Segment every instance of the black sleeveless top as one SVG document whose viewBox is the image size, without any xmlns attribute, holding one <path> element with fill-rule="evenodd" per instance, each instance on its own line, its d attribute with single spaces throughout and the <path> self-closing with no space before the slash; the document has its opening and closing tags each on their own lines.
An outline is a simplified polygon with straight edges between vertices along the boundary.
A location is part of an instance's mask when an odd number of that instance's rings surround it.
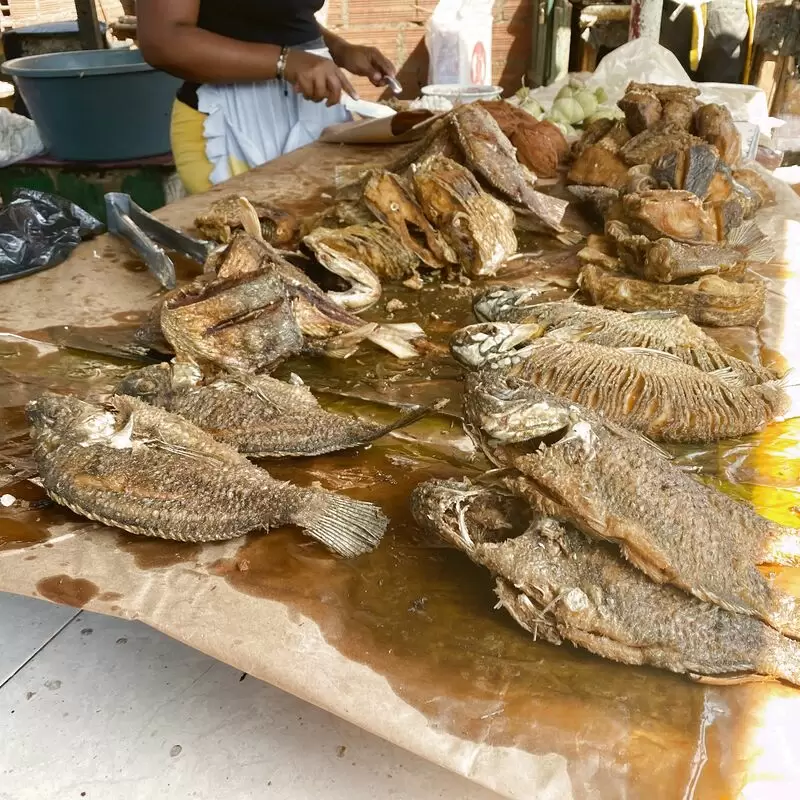
<svg viewBox="0 0 800 800">
<path fill-rule="evenodd" d="M 325 0 L 215 0 L 201 0 L 198 19 L 198 27 L 224 36 L 242 41 L 287 46 L 295 46 L 316 40 L 320 35 L 320 29 L 314 14 L 322 8 Z M 197 107 L 197 85 L 186 82 L 178 91 L 178 99 L 194 108 Z"/>
</svg>

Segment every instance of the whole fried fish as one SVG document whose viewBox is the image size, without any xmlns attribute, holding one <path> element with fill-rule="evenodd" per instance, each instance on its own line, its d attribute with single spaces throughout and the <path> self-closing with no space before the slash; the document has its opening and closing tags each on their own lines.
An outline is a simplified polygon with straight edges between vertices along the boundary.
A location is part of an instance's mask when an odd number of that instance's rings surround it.
<svg viewBox="0 0 800 800">
<path fill-rule="evenodd" d="M 272 479 L 267 472 L 182 418 L 129 397 L 113 397 L 110 411 L 74 398 L 48 394 L 29 404 L 27 412 L 32 428 L 34 454 L 44 487 L 52 499 L 93 520 L 141 535 L 188 541 L 220 541 L 287 524 L 295 525 L 340 555 L 352 557 L 376 548 L 388 523 L 378 507 L 315 488 L 302 488 Z"/>
<path fill-rule="evenodd" d="M 505 198 L 529 211 L 548 231 L 561 234 L 567 232 L 562 223 L 568 203 L 535 190 L 535 176 L 517 161 L 513 146 L 486 109 L 476 104 L 464 104 L 451 112 L 451 120 L 458 142 L 465 154 L 468 166 Z"/>
<path fill-rule="evenodd" d="M 397 175 L 384 171 L 376 170 L 371 173 L 364 186 L 364 200 L 374 215 L 395 233 L 406 250 L 415 254 L 420 261 L 430 268 L 439 270 L 457 261 L 457 257 L 440 232 L 433 228 L 410 191 Z"/>
<path fill-rule="evenodd" d="M 756 326 L 765 312 L 766 290 L 762 281 L 748 281 L 734 282 L 715 275 L 707 275 L 694 282 L 685 284 L 660 284 L 627 276 L 592 264 L 587 264 L 582 269 L 578 279 L 579 286 L 595 305 L 630 312 L 646 310 L 674 311 L 685 315 L 696 324 L 711 327 L 744 326 Z"/>
<path fill-rule="evenodd" d="M 749 385 L 772 381 L 777 378 L 768 368 L 749 363 L 727 353 L 721 345 L 683 315 L 667 311 L 645 311 L 629 313 L 582 305 L 568 300 L 554 302 L 534 303 L 535 299 L 526 289 L 507 288 L 491 290 L 477 297 L 473 307 L 478 318 L 488 322 L 520 323 L 539 326 L 540 332 L 568 341 L 580 341 L 612 347 L 652 349 L 672 354 L 685 363 L 706 372 L 729 369 L 745 384 Z"/>
<path fill-rule="evenodd" d="M 217 242 L 228 243 L 236 231 L 243 229 L 240 211 L 240 196 L 232 195 L 220 199 L 214 202 L 208 212 L 200 215 L 195 219 L 195 226 L 202 235 Z M 265 202 L 257 201 L 250 201 L 256 213 L 264 239 L 276 246 L 286 246 L 293 241 L 298 232 L 298 223 L 294 216 Z"/>
<path fill-rule="evenodd" d="M 760 430 L 788 409 L 790 400 L 776 380 L 748 386 L 731 369 L 705 372 L 661 351 L 639 348 L 613 347 L 581 341 L 560 341 L 552 335 L 539 338 L 543 329 L 535 324 L 485 323 L 458 331 L 451 340 L 451 353 L 462 365 L 470 369 L 496 368 L 513 375 L 545 391 L 603 413 L 609 419 L 641 433 L 656 441 L 679 442 L 707 442 L 727 438 L 737 438 Z"/>
<path fill-rule="evenodd" d="M 751 262 L 768 262 L 775 254 L 772 244 L 754 223 L 748 223 L 737 228 L 726 242 L 717 244 L 691 244 L 679 242 L 665 237 L 653 241 L 644 236 L 634 235 L 628 226 L 621 222 L 611 221 L 606 226 L 606 235 L 615 241 L 618 256 L 626 270 L 639 277 L 660 283 L 670 283 L 712 274 L 740 277 Z"/>
<path fill-rule="evenodd" d="M 721 676 L 724 683 L 748 675 L 773 676 L 800 686 L 800 645 L 752 617 L 734 613 L 695 598 L 675 588 L 654 583 L 634 567 L 626 563 L 612 545 L 589 538 L 572 527 L 532 511 L 526 504 L 497 490 L 483 489 L 466 482 L 431 480 L 419 485 L 412 494 L 412 510 L 418 525 L 464 552 L 472 561 L 487 568 L 495 580 L 499 602 L 520 625 L 535 636 L 557 645 L 564 640 L 605 658 L 627 664 L 647 665 L 695 676 Z"/>
<path fill-rule="evenodd" d="M 132 396 L 182 417 L 210 434 L 217 440 L 252 458 L 294 456 L 312 456 L 361 446 L 414 422 L 426 414 L 429 409 L 418 409 L 402 415 L 395 423 L 384 425 L 361 420 L 355 416 L 331 413 L 322 408 L 307 387 L 283 382 L 267 376 L 224 376 L 206 379 L 195 365 L 172 362 L 146 367 L 128 375 L 116 388 L 116 394 Z"/>
<path fill-rule="evenodd" d="M 442 234 L 450 246 L 465 273 L 472 276 L 492 275 L 517 249 L 517 241 L 514 231 L 515 215 L 505 204 L 483 191 L 475 178 L 468 169 L 444 157 L 434 157 L 412 166 L 412 180 L 415 194 L 427 218 Z"/>
<path fill-rule="evenodd" d="M 502 482 L 507 488 L 543 514 L 574 525 L 588 535 L 616 543 L 628 560 L 656 583 L 670 583 L 719 608 L 759 618 L 785 635 L 800 638 L 800 608 L 796 599 L 774 588 L 756 568 L 757 563 L 792 563 L 798 550 L 798 531 L 772 523 L 757 515 L 750 506 L 739 502 L 674 466 L 653 444 L 633 432 L 607 422 L 587 410 L 522 383 L 510 383 L 473 373 L 468 374 L 465 407 L 470 431 L 495 463 L 517 471 Z"/>
</svg>

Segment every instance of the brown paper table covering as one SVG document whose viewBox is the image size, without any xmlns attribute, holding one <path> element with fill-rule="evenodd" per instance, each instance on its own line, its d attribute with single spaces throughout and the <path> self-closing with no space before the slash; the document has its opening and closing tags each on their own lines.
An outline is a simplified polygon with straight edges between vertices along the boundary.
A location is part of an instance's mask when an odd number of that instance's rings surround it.
<svg viewBox="0 0 800 800">
<path fill-rule="evenodd" d="M 771 682 L 727 687 L 698 685 L 681 676 L 606 662 L 575 649 L 536 642 L 494 607 L 488 574 L 415 530 L 406 506 L 411 487 L 430 476 L 468 474 L 484 466 L 458 424 L 459 372 L 445 354 L 447 337 L 454 328 L 470 320 L 470 287 L 458 283 L 421 290 L 387 288 L 385 300 L 396 297 L 407 304 L 392 321 L 418 321 L 432 338 L 424 358 L 410 365 L 368 349 L 345 362 L 321 361 L 289 364 L 333 407 L 388 418 L 394 405 L 450 397 L 446 412 L 361 451 L 264 464 L 274 475 L 307 484 L 313 481 L 381 504 L 394 522 L 377 552 L 351 562 L 338 561 L 291 530 L 215 545 L 191 545 L 145 540 L 86 521 L 57 506 L 0 508 L 0 589 L 138 620 L 512 798 L 794 798 L 800 785 L 800 691 Z M 23 404 L 46 388 L 100 397 L 136 363 L 53 346 L 65 325 L 75 343 L 76 327 L 98 327 L 111 345 L 125 340 L 156 297 L 156 283 L 120 245 L 104 237 L 81 247 L 63 266 L 0 287 L 0 441 L 0 490 L 33 502 L 43 496 L 37 487 L 9 477 L 30 465 Z M 724 488 L 751 500 L 765 516 L 800 525 L 800 424 L 790 418 L 749 439 L 706 448 L 680 448 L 675 456 Z M 301 212 L 313 210 L 341 167 L 377 165 L 392 155 L 379 149 L 317 144 L 158 213 L 169 223 L 186 226 L 218 196 L 235 191 Z M 736 350 L 781 365 L 800 365 L 800 217 L 797 197 L 780 186 L 780 205 L 761 215 L 760 223 L 777 244 L 782 259 L 763 270 L 770 284 L 768 313 L 758 332 L 735 329 L 712 332 Z M 576 271 L 574 252 L 550 252 L 541 261 L 519 262 L 498 282 L 535 282 L 555 297 L 569 296 Z M 775 581 L 800 593 L 800 570 L 775 570 Z M 371 316 L 386 318 L 383 301 Z M 87 340 L 98 341 L 100 333 L 82 331 Z"/>
</svg>

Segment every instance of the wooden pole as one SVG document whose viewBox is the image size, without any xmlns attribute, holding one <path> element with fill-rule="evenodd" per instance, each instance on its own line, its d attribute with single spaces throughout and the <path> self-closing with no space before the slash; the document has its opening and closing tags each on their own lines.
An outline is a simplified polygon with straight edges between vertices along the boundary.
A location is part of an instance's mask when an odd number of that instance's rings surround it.
<svg viewBox="0 0 800 800">
<path fill-rule="evenodd" d="M 79 34 L 82 49 L 87 50 L 96 50 L 105 48 L 105 42 L 100 29 L 94 0 L 75 0 L 75 6 L 78 20 Z"/>
<path fill-rule="evenodd" d="M 663 0 L 631 0 L 630 18 L 628 39 L 646 38 L 658 42 L 660 35 Z"/>
</svg>

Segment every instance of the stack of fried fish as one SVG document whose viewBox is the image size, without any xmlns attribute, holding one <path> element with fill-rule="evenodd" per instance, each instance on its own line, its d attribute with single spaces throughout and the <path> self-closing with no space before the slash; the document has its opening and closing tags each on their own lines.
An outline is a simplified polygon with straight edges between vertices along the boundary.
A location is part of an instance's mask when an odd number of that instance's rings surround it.
<svg viewBox="0 0 800 800">
<path fill-rule="evenodd" d="M 740 166 L 741 136 L 726 106 L 697 103 L 697 88 L 631 83 L 619 105 L 625 115 L 625 120 L 600 120 L 589 126 L 574 150 L 574 160 L 567 176 L 574 194 L 604 220 L 605 237 L 592 237 L 580 257 L 586 262 L 580 277 L 581 288 L 595 304 L 619 310 L 666 309 L 681 311 L 696 323 L 711 326 L 755 325 L 763 314 L 765 302 L 764 284 L 747 269 L 750 264 L 767 261 L 774 255 L 771 246 L 751 220 L 761 207 L 775 201 L 771 190 L 755 170 Z"/>
<path fill-rule="evenodd" d="M 301 251 L 335 274 L 373 272 L 377 286 L 382 281 L 398 281 L 412 287 L 420 286 L 420 272 L 433 276 L 460 273 L 472 278 L 494 274 L 519 248 L 515 229 L 534 230 L 573 242 L 577 239 L 562 224 L 567 202 L 536 190 L 536 176 L 520 159 L 509 137 L 525 136 L 528 149 L 547 147 L 547 158 L 540 168 L 551 177 L 569 150 L 565 139 L 557 129 L 547 124 L 535 131 L 521 128 L 520 116 L 539 126 L 532 117 L 504 102 L 463 105 L 434 122 L 427 136 L 388 170 L 369 170 L 354 183 L 341 190 L 332 206 L 306 220 L 294 220 L 266 203 L 255 206 L 262 233 L 269 243 L 282 247 L 298 243 Z M 236 202 L 226 197 L 195 222 L 198 228 L 213 239 L 227 243 L 239 226 Z"/>
</svg>

